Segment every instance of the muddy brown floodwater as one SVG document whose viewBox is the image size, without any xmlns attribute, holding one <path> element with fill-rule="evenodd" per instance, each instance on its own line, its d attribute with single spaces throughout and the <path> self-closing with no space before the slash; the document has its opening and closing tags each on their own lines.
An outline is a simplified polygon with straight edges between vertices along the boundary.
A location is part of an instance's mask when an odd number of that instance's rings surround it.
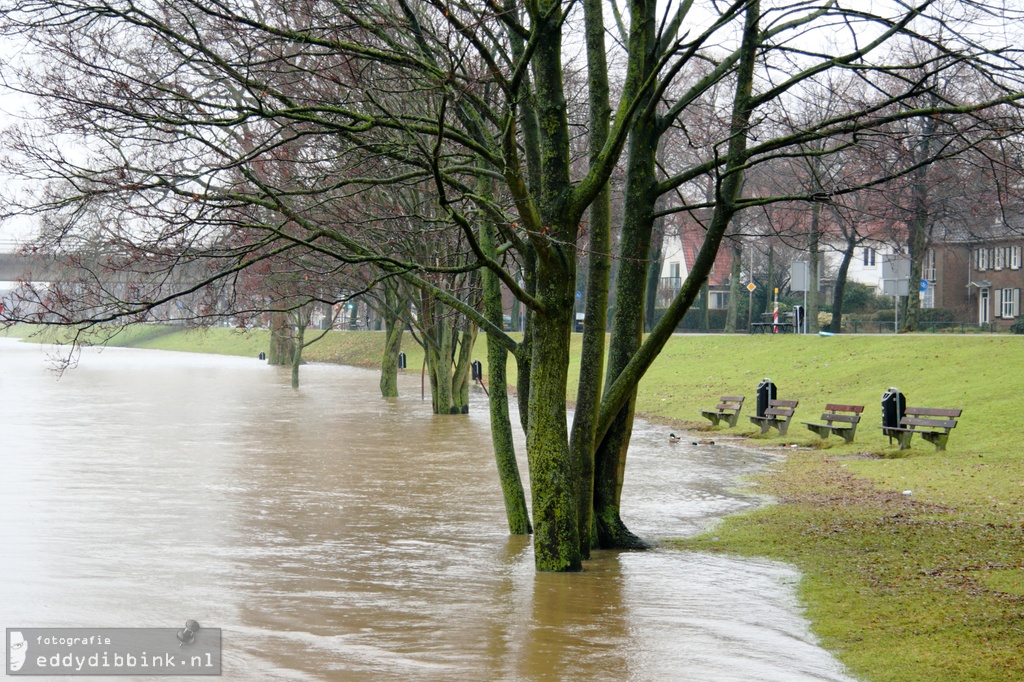
<svg viewBox="0 0 1024 682">
<path fill-rule="evenodd" d="M 46 359 L 48 348 L 0 338 L 0 627 L 180 627 L 188 618 L 222 630 L 225 680 L 849 680 L 841 666 L 813 641 L 794 595 L 797 573 L 783 564 L 663 550 L 635 553 L 599 552 L 580 575 L 535 574 L 529 540 L 507 535 L 482 395 L 468 416 L 435 416 L 419 397 L 419 376 L 405 375 L 397 401 L 380 400 L 375 372 L 337 366 L 305 366 L 300 390 L 291 390 L 289 374 L 253 359 L 122 349 L 84 352 L 80 365 L 57 379 Z M 693 534 L 724 515 L 758 503 L 736 487 L 737 478 L 763 467 L 769 456 L 726 446 L 669 445 L 665 430 L 640 422 L 633 440 L 624 499 L 625 521 L 639 534 L 651 540 Z"/>
</svg>

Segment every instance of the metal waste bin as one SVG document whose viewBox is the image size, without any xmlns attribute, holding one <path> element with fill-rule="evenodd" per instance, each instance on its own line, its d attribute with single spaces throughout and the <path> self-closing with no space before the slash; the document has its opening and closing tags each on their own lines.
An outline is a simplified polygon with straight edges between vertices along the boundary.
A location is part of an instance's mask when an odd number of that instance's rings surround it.
<svg viewBox="0 0 1024 682">
<path fill-rule="evenodd" d="M 758 384 L 756 398 L 756 416 L 760 417 L 764 417 L 766 411 L 769 407 L 769 400 L 776 400 L 776 388 L 775 384 L 771 382 L 769 378 L 766 378 Z"/>
<path fill-rule="evenodd" d="M 406 369 L 407 364 L 406 356 L 404 352 L 400 352 L 398 355 L 398 369 Z"/>
<path fill-rule="evenodd" d="M 474 360 L 471 364 L 471 380 L 478 382 L 482 380 L 482 363 L 478 360 Z"/>
<path fill-rule="evenodd" d="M 894 428 L 898 428 L 906 410 L 906 400 L 904 395 L 895 387 L 890 387 L 883 395 L 881 400 L 882 416 L 882 429 Z"/>
</svg>

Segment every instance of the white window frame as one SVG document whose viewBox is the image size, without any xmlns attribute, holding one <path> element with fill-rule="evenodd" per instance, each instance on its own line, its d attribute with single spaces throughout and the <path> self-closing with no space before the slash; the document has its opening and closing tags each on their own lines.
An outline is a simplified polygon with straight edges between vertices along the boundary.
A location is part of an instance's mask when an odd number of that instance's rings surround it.
<svg viewBox="0 0 1024 682">
<path fill-rule="evenodd" d="M 863 259 L 863 263 L 864 267 L 877 267 L 876 262 L 876 250 L 871 247 L 864 247 Z"/>
<path fill-rule="evenodd" d="M 989 265 L 988 250 L 983 248 L 978 248 L 975 252 L 975 268 L 979 271 L 984 271 L 989 269 Z"/>
<path fill-rule="evenodd" d="M 709 294 L 709 309 L 715 310 L 726 309 L 728 308 L 728 299 L 729 291 L 711 291 Z"/>
<path fill-rule="evenodd" d="M 921 292 L 920 297 L 921 303 L 921 307 L 925 309 L 931 309 L 935 307 L 934 295 L 935 293 L 935 287 L 929 286 L 925 291 Z"/>
<path fill-rule="evenodd" d="M 1019 245 L 1009 247 L 1009 268 L 1013 270 L 1021 269 L 1022 263 L 1022 247 Z"/>
<path fill-rule="evenodd" d="M 1004 268 L 1005 258 L 1005 250 L 1001 247 L 999 247 L 994 250 L 993 266 L 994 270 L 1001 270 Z"/>
<path fill-rule="evenodd" d="M 997 306 L 998 316 L 1004 319 L 1011 319 L 1015 318 L 1019 315 L 1020 297 L 1020 289 L 1014 289 L 1006 288 L 998 290 L 997 301 Z"/>
<path fill-rule="evenodd" d="M 934 249 L 930 249 L 926 251 L 924 262 L 924 266 L 923 279 L 933 282 L 936 282 L 936 255 Z"/>
</svg>

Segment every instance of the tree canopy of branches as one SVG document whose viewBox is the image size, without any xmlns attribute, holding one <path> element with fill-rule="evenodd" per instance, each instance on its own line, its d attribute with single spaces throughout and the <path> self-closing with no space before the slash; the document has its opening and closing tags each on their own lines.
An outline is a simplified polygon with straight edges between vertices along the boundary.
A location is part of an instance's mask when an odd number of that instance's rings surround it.
<svg viewBox="0 0 1024 682">
<path fill-rule="evenodd" d="M 527 434 L 536 567 L 541 570 L 578 571 L 592 547 L 641 547 L 619 516 L 637 384 L 696 297 L 736 212 L 778 201 L 820 201 L 885 181 L 882 176 L 836 188 L 789 188 L 782 195 L 744 191 L 743 176 L 776 159 L 841 154 L 900 121 L 935 121 L 952 138 L 971 128 L 975 140 L 1006 134 L 981 113 L 1018 104 L 1022 89 L 1017 49 L 1008 29 L 1019 16 L 1010 4 L 929 0 L 844 5 L 833 0 L 759 0 L 603 3 L 544 0 L 371 0 L 362 3 L 192 0 L 0 0 L 4 34 L 25 47 L 4 68 L 9 86 L 37 98 L 39 117 L 7 136 L 9 168 L 37 191 L 7 199 L 7 212 L 40 215 L 43 229 L 35 248 L 63 255 L 85 242 L 103 244 L 120 272 L 136 269 L 154 283 L 78 305 L 55 284 L 27 307 L 6 311 L 7 318 L 78 323 L 137 317 L 204 285 L 224 281 L 269 259 L 288 257 L 373 269 L 375 280 L 401 279 L 473 321 L 518 362 L 521 415 Z M 701 210 L 705 240 L 678 295 L 648 336 L 641 335 L 652 228 L 660 215 Z M 413 248 L 372 219 L 354 220 L 347 208 L 360 197 L 430 184 L 430 197 L 413 209 L 419 228 L 449 235 L 443 252 Z M 478 269 L 508 290 L 528 311 L 524 339 L 516 342 L 475 303 L 437 284 L 445 277 Z M 584 353 L 573 423 L 567 424 L 568 361 L 579 256 L 588 258 Z M 871 96 L 845 107 L 808 107 L 828 80 L 861 82 Z M 618 168 L 625 171 L 618 253 L 610 253 L 607 181 Z M 985 87 L 940 90 L 934 83 L 952 63 Z M 154 274 L 174 272 L 183 263 L 198 264 L 193 277 L 178 286 Z M 613 258 L 619 259 L 615 290 L 610 292 L 606 273 Z M 606 371 L 604 313 L 613 309 Z M 924 165 L 923 159 L 889 172 L 903 177 Z M 94 267 L 92 283 L 100 287 L 109 275 Z"/>
</svg>

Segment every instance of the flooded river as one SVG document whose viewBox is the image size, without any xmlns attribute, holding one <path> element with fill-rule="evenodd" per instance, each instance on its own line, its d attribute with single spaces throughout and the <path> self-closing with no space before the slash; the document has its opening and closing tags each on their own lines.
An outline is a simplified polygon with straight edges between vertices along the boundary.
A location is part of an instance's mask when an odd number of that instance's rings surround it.
<svg viewBox="0 0 1024 682">
<path fill-rule="evenodd" d="M 0 619 L 3 627 L 180 627 L 188 618 L 222 630 L 224 680 L 848 680 L 839 664 L 813 642 L 794 596 L 796 573 L 781 564 L 661 550 L 639 553 L 599 552 L 580 575 L 535 574 L 529 540 L 508 536 L 481 395 L 469 416 L 435 416 L 419 396 L 419 376 L 404 376 L 399 400 L 380 400 L 375 372 L 336 366 L 304 366 L 301 390 L 291 390 L 289 374 L 253 359 L 120 349 L 84 352 L 80 365 L 57 379 L 44 355 L 53 349 L 0 338 Z M 722 446 L 669 445 L 664 429 L 640 424 L 633 442 L 624 498 L 624 518 L 634 532 L 653 540 L 695 533 L 723 515 L 757 503 L 734 488 L 736 478 L 764 466 L 767 456 Z"/>
</svg>

